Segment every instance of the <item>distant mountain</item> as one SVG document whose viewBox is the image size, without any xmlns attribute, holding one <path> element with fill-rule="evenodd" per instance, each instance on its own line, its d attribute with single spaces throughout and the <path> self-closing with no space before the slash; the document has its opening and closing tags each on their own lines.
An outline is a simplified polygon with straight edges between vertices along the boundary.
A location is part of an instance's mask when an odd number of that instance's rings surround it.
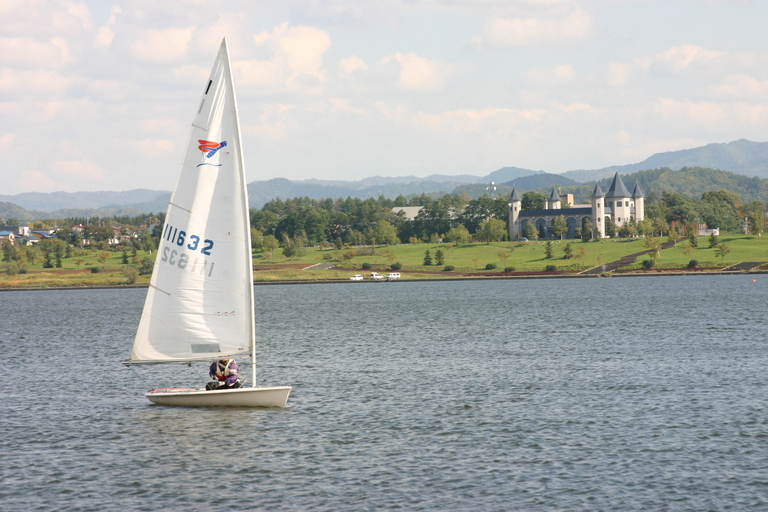
<svg viewBox="0 0 768 512">
<path fill-rule="evenodd" d="M 572 170 L 557 175 L 515 167 L 503 167 L 484 176 L 463 175 L 451 176 L 436 174 L 422 178 L 413 176 L 389 177 L 375 176 L 355 181 L 327 180 L 315 179 L 296 181 L 281 178 L 252 182 L 248 186 L 251 207 L 260 208 L 267 202 L 278 197 L 284 199 L 306 196 L 315 199 L 350 197 L 369 198 L 381 195 L 393 199 L 401 195 L 408 197 L 425 193 L 435 196 L 452 193 L 464 193 L 473 198 L 489 192 L 488 188 L 493 181 L 495 189 L 492 194 L 508 194 L 513 183 L 523 191 L 555 187 L 578 188 L 575 184 L 610 179 L 617 172 L 623 175 L 655 169 L 666 169 L 673 173 L 680 169 L 693 168 L 725 171 L 738 175 L 768 179 L 768 142 L 753 142 L 743 139 L 728 143 L 710 144 L 702 147 L 656 154 L 639 163 L 613 166 L 595 170 Z M 28 220 L 121 215 L 136 215 L 165 212 L 170 195 L 168 191 L 138 189 L 124 192 L 86 192 L 24 193 L 16 195 L 0 195 L 0 217 Z M 739 180 L 729 178 L 721 180 L 714 179 L 700 186 L 713 186 L 717 183 L 731 183 L 736 187 Z M 674 175 L 664 174 L 665 186 L 674 186 Z"/>
<path fill-rule="evenodd" d="M 579 182 L 559 174 L 543 173 L 524 177 L 503 184 L 511 187 L 516 186 L 522 188 L 520 189 L 529 190 L 544 187 L 551 187 L 556 186 L 561 187 L 566 186 L 579 185 Z"/>
<path fill-rule="evenodd" d="M 153 201 L 166 192 L 143 189 L 136 189 L 131 191 L 113 192 L 108 191 L 90 192 L 59 192 L 47 193 L 31 192 L 14 195 L 0 195 L 0 202 L 10 202 L 29 210 L 37 210 L 52 211 L 64 208 L 102 208 L 109 204 L 117 207 Z"/>
<path fill-rule="evenodd" d="M 453 194 L 464 194 L 473 199 L 480 197 L 485 194 L 499 196 L 508 196 L 511 192 L 513 187 L 517 187 L 521 192 L 530 191 L 544 187 L 548 188 L 547 193 L 554 187 L 559 188 L 580 185 L 580 183 L 558 174 L 553 174 L 541 172 L 536 174 L 519 177 L 505 183 L 497 184 L 494 183 L 492 190 L 488 182 L 464 185 L 455 188 Z"/>
<path fill-rule="evenodd" d="M 492 182 L 497 183 L 503 183 L 508 182 L 529 176 L 541 174 L 548 174 L 543 171 L 535 171 L 514 167 L 504 167 L 491 173 L 480 180 L 484 183 L 488 183 Z"/>
<path fill-rule="evenodd" d="M 405 196 L 415 194 L 437 192 L 449 193 L 454 188 L 463 183 L 455 181 L 423 181 L 407 183 L 403 182 L 381 183 L 377 184 L 367 183 L 363 185 L 358 182 L 349 182 L 345 185 L 322 182 L 318 180 L 306 181 L 291 181 L 280 177 L 272 180 L 252 182 L 248 184 L 249 201 L 252 208 L 260 208 L 269 201 L 276 198 L 286 199 L 297 197 L 309 197 L 315 199 L 357 197 L 364 199 L 381 195 L 394 198 L 401 194 Z"/>
<path fill-rule="evenodd" d="M 668 168 L 645 170 L 622 175 L 622 180 L 631 192 L 638 183 L 647 197 L 653 194 L 658 197 L 665 193 L 678 193 L 683 196 L 699 200 L 704 192 L 717 191 L 723 189 L 738 194 L 743 203 L 754 201 L 768 202 L 768 180 L 755 177 L 750 177 L 720 170 L 696 167 L 677 170 L 672 170 Z M 588 183 L 561 188 L 560 193 L 573 193 L 576 203 L 588 203 L 595 186 L 595 181 Z M 612 177 L 607 177 L 597 181 L 604 192 L 609 187 Z M 546 193 L 550 191 L 546 188 L 539 188 L 539 192 Z"/>
<path fill-rule="evenodd" d="M 701 147 L 683 150 L 659 153 L 655 154 L 640 163 L 613 166 L 595 170 L 575 170 L 562 173 L 562 175 L 580 182 L 593 181 L 613 176 L 614 173 L 626 174 L 643 170 L 666 168 L 673 170 L 678 170 L 687 167 L 695 167 L 717 169 L 751 177 L 768 178 L 768 142 L 755 142 L 742 139 L 728 143 L 714 143 Z"/>
</svg>

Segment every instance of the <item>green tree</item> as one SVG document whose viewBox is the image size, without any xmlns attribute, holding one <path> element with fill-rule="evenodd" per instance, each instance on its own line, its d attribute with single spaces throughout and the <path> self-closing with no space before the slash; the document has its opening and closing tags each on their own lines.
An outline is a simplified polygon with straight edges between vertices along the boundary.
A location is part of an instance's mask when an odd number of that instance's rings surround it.
<svg viewBox="0 0 768 512">
<path fill-rule="evenodd" d="M 457 226 L 450 229 L 447 234 L 446 239 L 449 241 L 459 245 L 465 244 L 469 242 L 471 238 L 470 234 L 466 227 L 462 224 Z"/>
<path fill-rule="evenodd" d="M 385 220 L 379 220 L 374 229 L 374 237 L 380 244 L 391 245 L 397 245 L 401 243 L 397 235 L 397 230 L 391 223 Z"/>
<path fill-rule="evenodd" d="M 435 252 L 435 265 L 442 266 L 444 263 L 444 254 L 442 250 L 438 248 Z"/>
<path fill-rule="evenodd" d="M 717 257 L 721 257 L 721 262 L 724 262 L 724 257 L 730 252 L 730 248 L 727 244 L 723 243 L 719 243 L 715 249 L 715 254 Z"/>
<path fill-rule="evenodd" d="M 544 209 L 546 202 L 547 196 L 539 192 L 535 191 L 528 191 L 523 194 L 521 204 L 521 210 L 537 210 Z"/>
<path fill-rule="evenodd" d="M 669 231 L 670 227 L 666 220 L 662 217 L 658 217 L 653 219 L 653 231 L 654 233 L 658 232 L 658 236 L 663 236 L 665 232 Z"/>
<path fill-rule="evenodd" d="M 107 260 L 111 257 L 111 253 L 107 251 L 101 251 L 97 256 L 97 260 L 102 263 L 102 268 L 105 268 Z"/>
<path fill-rule="evenodd" d="M 539 236 L 538 230 L 533 222 L 524 223 L 523 235 L 530 240 L 538 240 Z"/>
<path fill-rule="evenodd" d="M 128 284 L 135 284 L 139 276 L 139 272 L 137 268 L 133 266 L 127 266 L 122 269 L 123 273 L 127 280 Z"/>
<path fill-rule="evenodd" d="M 765 229 L 765 215 L 762 210 L 758 211 L 750 211 L 747 215 L 747 222 L 749 233 L 753 235 L 760 235 Z"/>
<path fill-rule="evenodd" d="M 655 260 L 659 257 L 660 253 L 660 249 L 661 245 L 657 239 L 653 237 L 646 237 L 644 242 L 644 246 L 649 249 L 651 257 Z"/>
<path fill-rule="evenodd" d="M 477 234 L 478 240 L 483 241 L 489 244 L 492 242 L 498 242 L 505 239 L 507 234 L 505 223 L 499 219 L 491 218 L 484 222 L 481 229 Z"/>
<path fill-rule="evenodd" d="M 644 236 L 651 235 L 653 231 L 653 221 L 647 218 L 637 222 L 637 226 L 638 232 L 640 236 Z"/>
<path fill-rule="evenodd" d="M 250 231 L 251 231 L 251 245 L 252 249 L 256 250 L 260 250 L 263 248 L 264 236 L 261 231 L 257 229 L 252 227 Z"/>
<path fill-rule="evenodd" d="M 718 242 L 718 238 L 713 232 L 708 239 L 708 247 L 710 248 L 714 248 L 718 246 L 719 240 Z"/>
<path fill-rule="evenodd" d="M 692 258 L 691 257 L 692 253 L 697 249 L 688 242 L 687 242 L 680 244 L 680 248 L 682 248 L 684 252 L 688 257 L 690 262 Z"/>
<path fill-rule="evenodd" d="M 551 230 L 554 235 L 560 237 L 561 241 L 563 238 L 565 233 L 567 233 L 568 229 L 567 223 L 564 215 L 558 215 L 552 222 Z"/>
<path fill-rule="evenodd" d="M 585 264 L 585 259 L 587 252 L 584 246 L 581 245 L 577 248 L 576 253 L 576 257 L 581 260 L 582 266 Z"/>
<path fill-rule="evenodd" d="M 582 241 L 587 242 L 593 238 L 593 226 L 592 222 L 588 219 L 587 219 L 582 223 L 581 234 Z"/>
<path fill-rule="evenodd" d="M 553 249 L 551 241 L 548 240 L 545 245 L 545 258 L 550 259 L 553 257 Z"/>
<path fill-rule="evenodd" d="M 153 271 L 154 262 L 150 256 L 144 256 L 141 260 L 139 265 L 138 270 L 141 275 L 151 275 Z"/>
<path fill-rule="evenodd" d="M 424 260 L 423 264 L 426 266 L 428 266 L 432 265 L 432 257 L 429 249 L 427 249 L 424 256 Z"/>
<path fill-rule="evenodd" d="M 697 234 L 698 227 L 694 223 L 690 223 L 685 226 L 686 235 L 688 239 L 690 244 L 694 247 L 698 247 Z"/>
<path fill-rule="evenodd" d="M 510 255 L 509 251 L 505 250 L 499 250 L 497 253 L 499 257 L 502 261 L 505 267 L 506 267 L 506 263 Z"/>
<path fill-rule="evenodd" d="M 566 243 L 563 249 L 564 250 L 564 254 L 563 259 L 571 259 L 573 256 L 573 252 L 572 247 L 570 242 L 566 242 Z"/>
</svg>

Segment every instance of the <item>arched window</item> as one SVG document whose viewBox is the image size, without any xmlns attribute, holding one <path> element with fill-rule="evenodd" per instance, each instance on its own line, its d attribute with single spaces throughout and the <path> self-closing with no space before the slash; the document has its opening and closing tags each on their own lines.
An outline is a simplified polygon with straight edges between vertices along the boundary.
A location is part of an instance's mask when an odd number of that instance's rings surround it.
<svg viewBox="0 0 768 512">
<path fill-rule="evenodd" d="M 568 229 L 566 234 L 566 238 L 576 238 L 576 230 L 578 226 L 577 218 L 573 217 L 567 217 L 566 222 Z"/>
</svg>

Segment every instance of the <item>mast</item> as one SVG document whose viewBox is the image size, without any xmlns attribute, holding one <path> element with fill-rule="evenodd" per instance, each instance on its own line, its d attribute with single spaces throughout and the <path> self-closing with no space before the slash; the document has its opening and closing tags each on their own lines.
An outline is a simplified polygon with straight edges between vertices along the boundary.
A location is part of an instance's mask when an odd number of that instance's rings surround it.
<svg viewBox="0 0 768 512">
<path fill-rule="evenodd" d="M 244 157 L 237 104 L 234 82 L 231 70 L 231 64 L 226 37 L 222 40 L 222 45 L 226 59 L 226 68 L 228 81 L 232 91 L 234 116 L 234 128 L 237 139 L 238 157 L 240 164 L 240 179 L 243 209 L 242 209 L 245 245 L 244 249 L 248 270 L 246 274 L 248 280 L 247 291 L 250 315 L 251 319 L 249 332 L 251 359 L 251 386 L 256 388 L 256 357 L 255 312 L 254 288 L 250 224 L 249 207 Z"/>
</svg>

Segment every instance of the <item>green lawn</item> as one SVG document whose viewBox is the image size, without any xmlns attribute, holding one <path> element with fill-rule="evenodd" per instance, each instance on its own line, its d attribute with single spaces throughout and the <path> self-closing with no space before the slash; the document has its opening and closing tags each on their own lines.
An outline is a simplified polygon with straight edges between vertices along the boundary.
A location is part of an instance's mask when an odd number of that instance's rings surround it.
<svg viewBox="0 0 768 512">
<path fill-rule="evenodd" d="M 308 248 L 302 258 L 285 258 L 278 249 L 270 261 L 259 252 L 254 253 L 255 280 L 260 281 L 346 279 L 357 272 L 368 276 L 362 268 L 367 263 L 373 271 L 386 272 L 394 262 L 402 264 L 403 278 L 437 278 L 466 273 L 486 274 L 502 272 L 506 267 L 513 267 L 516 272 L 540 272 L 551 264 L 559 270 L 575 272 L 618 260 L 624 256 L 647 250 L 645 238 L 600 240 L 585 243 L 577 240 L 570 240 L 574 258 L 564 259 L 565 241 L 552 241 L 553 258 L 546 258 L 545 252 L 546 242 L 529 242 L 473 243 L 464 245 L 442 244 L 403 244 L 394 246 L 365 247 L 338 249 Z M 124 271 L 122 251 L 110 252 L 107 261 L 99 261 L 100 251 L 78 250 L 69 258 L 62 258 L 62 268 L 44 269 L 42 260 L 31 263 L 25 262 L 26 274 L 15 274 L 4 271 L 0 272 L 0 288 L 80 286 L 110 286 L 128 284 L 129 280 Z M 739 262 L 768 262 L 768 237 L 736 235 L 719 237 L 719 242 L 727 245 L 730 250 L 722 259 L 709 245 L 709 237 L 700 237 L 696 248 L 689 253 L 685 251 L 686 239 L 678 241 L 677 246 L 662 251 L 656 262 L 656 268 L 685 268 L 691 259 L 697 260 L 700 268 L 720 268 Z M 317 262 L 337 265 L 335 270 L 303 270 Z M 438 249 L 445 253 L 442 266 L 434 263 Z M 434 265 L 424 266 L 424 260 L 427 249 L 431 254 Z M 149 275 L 140 276 L 135 284 L 147 284 Z M 650 258 L 643 254 L 631 268 L 639 268 L 642 260 Z M 148 256 L 155 257 L 139 250 L 138 259 Z M 444 272 L 446 265 L 454 266 L 454 272 Z M 486 270 L 487 263 L 496 265 L 496 270 Z M 7 262 L 0 262 L 0 269 L 6 268 Z M 92 273 L 91 268 L 99 268 L 99 273 Z M 656 238 L 662 244 L 667 238 Z M 134 261 L 129 252 L 130 265 Z"/>
</svg>

